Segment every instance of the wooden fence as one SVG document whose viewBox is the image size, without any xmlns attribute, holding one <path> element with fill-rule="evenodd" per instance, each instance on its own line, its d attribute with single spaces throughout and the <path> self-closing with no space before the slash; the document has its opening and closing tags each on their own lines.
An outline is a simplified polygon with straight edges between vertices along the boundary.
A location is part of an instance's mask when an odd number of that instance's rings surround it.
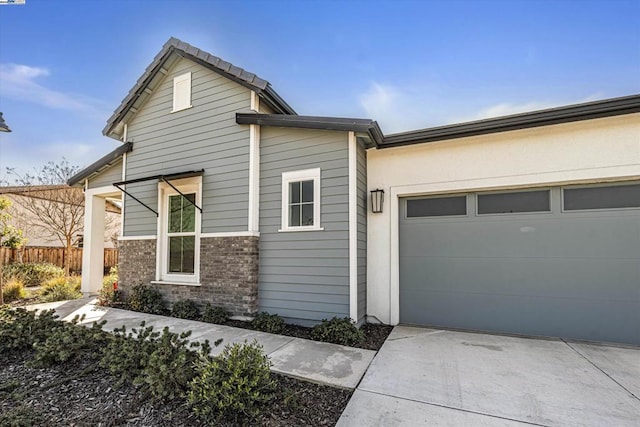
<svg viewBox="0 0 640 427">
<path fill-rule="evenodd" d="M 65 249 L 58 247 L 26 247 L 19 249 L 13 249 L 4 247 L 0 247 L 0 265 L 5 265 L 20 262 L 26 263 L 41 262 L 47 262 L 63 268 L 65 259 Z M 83 248 L 72 248 L 71 252 L 70 267 L 71 272 L 76 273 L 80 273 L 82 269 L 82 260 Z M 104 266 L 106 272 L 112 267 L 117 265 L 118 259 L 118 249 L 104 248 Z"/>
</svg>

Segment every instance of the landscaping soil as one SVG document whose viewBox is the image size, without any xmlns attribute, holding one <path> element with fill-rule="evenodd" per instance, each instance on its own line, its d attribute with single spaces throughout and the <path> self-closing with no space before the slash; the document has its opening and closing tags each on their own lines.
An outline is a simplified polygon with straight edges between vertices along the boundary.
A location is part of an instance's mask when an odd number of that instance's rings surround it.
<svg viewBox="0 0 640 427">
<path fill-rule="evenodd" d="M 352 346 L 359 348 L 373 350 L 379 350 L 392 330 L 393 326 L 378 324 L 365 324 L 360 327 L 365 337 L 362 343 Z M 280 335 L 312 340 L 311 333 L 312 328 L 295 325 L 287 324 Z M 252 330 L 250 322 L 237 320 L 229 320 L 223 325 Z"/>
<path fill-rule="evenodd" d="M 37 369 L 27 366 L 32 354 L 26 353 L 0 354 L 0 425 L 49 426 L 202 426 L 204 421 L 193 415 L 183 401 L 155 402 L 132 386 L 125 386 L 113 389 L 114 380 L 108 372 L 98 367 L 94 361 L 84 360 L 44 369 Z M 351 396 L 351 391 L 305 382 L 274 374 L 278 391 L 276 397 L 257 420 L 250 421 L 250 425 L 259 425 L 271 427 L 288 426 L 334 426 Z M 217 421 L 214 425 L 225 426 Z"/>
</svg>

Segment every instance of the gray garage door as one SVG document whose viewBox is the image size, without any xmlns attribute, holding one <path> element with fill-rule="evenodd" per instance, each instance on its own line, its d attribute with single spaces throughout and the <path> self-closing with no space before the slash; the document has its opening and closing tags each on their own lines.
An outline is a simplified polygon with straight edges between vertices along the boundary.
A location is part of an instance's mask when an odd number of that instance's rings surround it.
<svg viewBox="0 0 640 427">
<path fill-rule="evenodd" d="M 400 199 L 400 321 L 404 323 L 541 336 L 640 344 L 640 183 L 623 185 L 555 188 L 495 193 L 477 193 Z"/>
</svg>

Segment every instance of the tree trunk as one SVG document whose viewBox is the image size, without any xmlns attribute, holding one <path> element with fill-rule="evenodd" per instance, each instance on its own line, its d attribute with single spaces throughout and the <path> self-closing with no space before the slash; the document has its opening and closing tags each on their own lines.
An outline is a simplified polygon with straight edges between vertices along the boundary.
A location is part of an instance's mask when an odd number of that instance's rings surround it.
<svg viewBox="0 0 640 427">
<path fill-rule="evenodd" d="M 64 263 L 64 269 L 66 276 L 70 276 L 70 266 L 72 247 L 72 242 L 71 238 L 67 235 L 66 242 L 65 252 Z"/>
</svg>

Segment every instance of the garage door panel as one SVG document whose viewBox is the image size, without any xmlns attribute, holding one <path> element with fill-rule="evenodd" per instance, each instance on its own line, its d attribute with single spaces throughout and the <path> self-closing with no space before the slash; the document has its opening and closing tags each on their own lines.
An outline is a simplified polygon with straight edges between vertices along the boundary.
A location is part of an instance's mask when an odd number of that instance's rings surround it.
<svg viewBox="0 0 640 427">
<path fill-rule="evenodd" d="M 640 329 L 632 326 L 640 324 L 640 316 L 637 303 L 630 301 L 613 301 L 575 300 L 569 306 L 559 299 L 502 295 L 479 293 L 475 294 L 445 291 L 434 291 L 426 292 L 417 290 L 404 295 L 409 299 L 424 301 L 420 311 L 413 313 L 410 307 L 401 307 L 401 319 L 403 323 L 476 330 L 540 336 L 557 336 L 575 339 L 632 343 L 640 343 Z M 619 327 L 626 324 L 625 328 Z"/>
<path fill-rule="evenodd" d="M 477 216 L 472 208 L 467 216 L 439 218 L 405 218 L 404 203 L 400 199 L 400 322 L 407 323 L 539 335 L 640 344 L 640 209 L 598 211 L 561 212 L 559 200 L 560 189 L 551 190 L 557 197 L 550 213 L 524 214 L 508 214 Z M 473 193 L 468 204 L 473 205 Z"/>
</svg>

